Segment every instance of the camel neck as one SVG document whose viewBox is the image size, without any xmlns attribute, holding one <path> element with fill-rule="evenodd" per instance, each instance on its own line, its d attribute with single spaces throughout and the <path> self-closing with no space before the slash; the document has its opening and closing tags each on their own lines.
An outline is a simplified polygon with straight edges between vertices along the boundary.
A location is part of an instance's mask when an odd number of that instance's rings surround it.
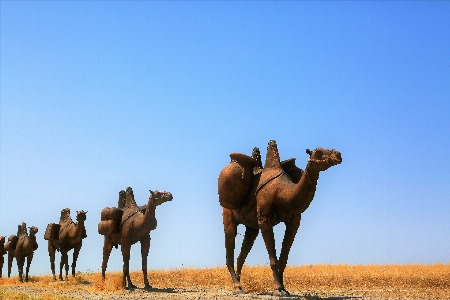
<svg viewBox="0 0 450 300">
<path fill-rule="evenodd" d="M 156 219 L 155 218 L 156 205 L 154 204 L 152 196 L 150 196 L 145 213 L 145 217 L 147 221 L 151 222 Z"/>
<path fill-rule="evenodd" d="M 295 201 L 294 210 L 301 213 L 307 209 L 312 201 L 314 197 L 319 176 L 319 172 L 311 168 L 310 162 L 305 169 L 299 182 L 295 186 L 292 191 L 291 198 Z"/>
<path fill-rule="evenodd" d="M 78 237 L 82 237 L 83 233 L 84 224 L 85 220 L 81 220 L 76 223 L 74 223 L 75 227 L 76 227 L 75 232 L 75 236 Z"/>
</svg>

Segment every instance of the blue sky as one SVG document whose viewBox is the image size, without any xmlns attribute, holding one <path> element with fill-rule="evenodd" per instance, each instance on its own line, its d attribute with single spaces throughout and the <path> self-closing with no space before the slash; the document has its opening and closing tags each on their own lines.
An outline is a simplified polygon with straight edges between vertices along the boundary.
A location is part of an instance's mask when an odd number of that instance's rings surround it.
<svg viewBox="0 0 450 300">
<path fill-rule="evenodd" d="M 304 168 L 307 160 L 305 149 L 321 146 L 342 151 L 343 163 L 321 174 L 313 203 L 302 216 L 302 223 L 291 251 L 288 265 L 331 264 L 449 263 L 450 243 L 450 135 L 450 2 L 107 2 L 1 1 L 0 235 L 16 234 L 17 225 L 22 222 L 39 227 L 38 248 L 31 269 L 32 274 L 50 273 L 46 242 L 43 236 L 47 223 L 58 222 L 61 209 L 70 207 L 74 219 L 76 210 L 87 210 L 87 235 L 77 263 L 79 271 L 100 270 L 103 239 L 96 231 L 102 208 L 116 205 L 119 191 L 131 185 L 140 206 L 148 201 L 149 189 L 171 191 L 175 199 L 157 208 L 158 228 L 151 233 L 152 241 L 148 263 L 150 268 L 211 267 L 225 265 L 223 228 L 217 194 L 217 178 L 220 171 L 229 161 L 229 152 L 251 153 L 254 146 L 260 147 L 264 159 L 268 140 L 276 139 L 282 160 L 295 157 L 299 167 Z M 260 235 L 246 261 L 252 265 L 268 265 L 268 256 Z M 108 271 L 122 270 L 120 251 L 113 249 Z M 130 268 L 140 270 L 140 246 L 133 246 Z M 279 224 L 275 229 L 279 252 L 285 225 Z M 239 249 L 244 229 L 241 225 L 237 239 Z"/>
</svg>

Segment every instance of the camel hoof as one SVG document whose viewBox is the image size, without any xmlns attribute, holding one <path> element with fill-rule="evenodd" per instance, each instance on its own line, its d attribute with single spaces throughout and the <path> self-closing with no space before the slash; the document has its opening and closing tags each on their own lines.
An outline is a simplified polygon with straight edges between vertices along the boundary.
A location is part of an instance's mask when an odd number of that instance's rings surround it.
<svg viewBox="0 0 450 300">
<path fill-rule="evenodd" d="M 233 292 L 233 294 L 246 294 L 245 290 L 240 286 L 236 286 L 238 287 L 234 287 Z"/>
<path fill-rule="evenodd" d="M 136 286 L 133 284 L 129 284 L 126 288 L 125 286 L 125 290 L 133 291 L 134 290 L 138 289 L 137 286 Z"/>
<path fill-rule="evenodd" d="M 153 289 L 151 285 L 146 285 L 144 288 L 144 290 L 149 291 Z"/>
<path fill-rule="evenodd" d="M 273 293 L 273 296 L 288 296 L 291 294 L 288 291 L 283 288 L 284 289 L 275 289 Z"/>
</svg>

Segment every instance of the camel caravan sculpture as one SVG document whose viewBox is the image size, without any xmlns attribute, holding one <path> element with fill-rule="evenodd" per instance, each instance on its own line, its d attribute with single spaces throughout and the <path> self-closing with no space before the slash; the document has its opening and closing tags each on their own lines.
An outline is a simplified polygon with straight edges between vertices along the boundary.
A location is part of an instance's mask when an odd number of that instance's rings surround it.
<svg viewBox="0 0 450 300">
<path fill-rule="evenodd" d="M 61 212 L 59 224 L 52 223 L 48 224 L 46 231 L 43 238 L 48 241 L 48 250 L 50 259 L 50 263 L 53 277 L 53 281 L 56 281 L 55 268 L 55 258 L 56 250 L 60 251 L 61 255 L 59 279 L 63 281 L 62 269 L 65 265 L 65 280 L 68 280 L 68 273 L 69 269 L 68 258 L 68 252 L 73 249 L 72 276 L 75 277 L 75 272 L 76 264 L 82 244 L 82 240 L 87 237 L 85 226 L 86 215 L 87 213 L 82 210 L 77 212 L 76 218 L 77 223 L 73 222 L 71 217 L 69 208 L 61 209 Z"/>
<path fill-rule="evenodd" d="M 25 280 L 27 283 L 29 280 L 29 271 L 30 267 L 33 257 L 34 252 L 38 247 L 36 240 L 36 233 L 38 232 L 38 228 L 34 226 L 30 227 L 30 234 L 28 235 L 26 224 L 25 222 L 18 226 L 18 230 L 17 235 L 12 235 L 8 238 L 8 242 L 4 246 L 4 251 L 8 251 L 8 277 L 10 277 L 13 259 L 16 258 L 18 269 L 19 277 L 19 281 L 23 283 L 23 267 L 25 263 L 25 259 L 27 260 Z"/>
<path fill-rule="evenodd" d="M 117 248 L 120 243 L 123 260 L 123 275 L 122 286 L 126 289 L 134 289 L 138 288 L 131 281 L 129 273 L 129 268 L 130 252 L 131 246 L 139 241 L 141 244 L 142 266 L 142 270 L 144 277 L 144 289 L 151 289 L 147 276 L 147 258 L 150 247 L 150 231 L 156 229 L 157 225 L 157 221 L 155 217 L 155 211 L 157 206 L 173 199 L 172 194 L 168 192 L 151 191 L 147 205 L 142 206 L 138 206 L 135 201 L 132 188 L 128 187 L 125 191 L 120 191 L 119 196 L 118 207 L 104 208 L 101 213 L 101 220 L 98 226 L 98 232 L 104 236 L 102 271 L 102 278 L 105 279 L 105 274 L 110 254 L 112 250 L 113 246 Z"/>
<path fill-rule="evenodd" d="M 289 252 L 300 224 L 301 215 L 309 206 L 314 196 L 320 172 L 342 162 L 341 153 L 333 149 L 329 150 L 318 147 L 314 151 L 306 150 L 309 158 L 304 171 L 296 167 L 294 158 L 281 162 L 276 143 L 273 139 L 268 145 L 265 163 L 263 169 L 260 154 L 258 147 L 253 149 L 252 157 L 238 153 L 230 153 L 231 161 L 221 172 L 218 179 L 218 188 L 219 202 L 223 208 L 222 215 L 225 235 L 226 263 L 234 285 L 233 293 L 238 294 L 245 293 L 240 281 L 241 272 L 246 258 L 260 230 L 267 250 L 273 275 L 274 285 L 273 296 L 279 296 L 290 295 L 284 285 L 283 276 L 287 263 Z M 285 223 L 286 228 L 279 259 L 276 255 L 273 227 L 281 222 Z M 245 225 L 246 229 L 240 253 L 237 259 L 236 272 L 234 266 L 235 239 L 239 223 Z"/>
</svg>

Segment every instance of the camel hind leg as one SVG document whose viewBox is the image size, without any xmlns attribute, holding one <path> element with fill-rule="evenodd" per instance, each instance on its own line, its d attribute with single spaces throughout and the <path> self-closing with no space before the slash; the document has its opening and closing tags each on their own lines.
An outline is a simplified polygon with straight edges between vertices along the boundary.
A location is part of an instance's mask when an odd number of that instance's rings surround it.
<svg viewBox="0 0 450 300">
<path fill-rule="evenodd" d="M 55 266 L 55 262 L 56 248 L 53 243 L 53 242 L 49 240 L 48 243 L 48 249 L 50 261 L 52 274 L 53 275 L 53 279 L 54 283 L 56 281 Z"/>
<path fill-rule="evenodd" d="M 238 277 L 239 281 L 241 274 L 242 268 L 249 253 L 259 233 L 259 229 L 246 226 L 246 229 L 243 242 L 241 247 L 241 251 L 237 259 L 236 273 Z"/>
<path fill-rule="evenodd" d="M 223 217 L 224 230 L 225 236 L 226 262 L 227 267 L 232 279 L 233 283 L 233 294 L 245 294 L 245 291 L 242 286 L 240 282 L 240 278 L 236 274 L 234 267 L 234 258 L 235 244 L 235 240 L 237 233 L 237 224 L 233 221 L 232 216 L 232 211 L 224 208 L 222 213 Z"/>
<path fill-rule="evenodd" d="M 102 269 L 102 280 L 105 280 L 105 274 L 107 267 L 108 262 L 110 254 L 112 250 L 113 244 L 112 238 L 108 236 L 104 236 L 103 256 Z"/>
<path fill-rule="evenodd" d="M 130 253 L 131 245 L 122 241 L 121 245 L 121 249 L 123 258 L 123 277 L 122 284 L 123 288 L 128 289 L 133 289 L 138 288 L 132 283 L 129 272 L 129 267 Z"/>
</svg>

